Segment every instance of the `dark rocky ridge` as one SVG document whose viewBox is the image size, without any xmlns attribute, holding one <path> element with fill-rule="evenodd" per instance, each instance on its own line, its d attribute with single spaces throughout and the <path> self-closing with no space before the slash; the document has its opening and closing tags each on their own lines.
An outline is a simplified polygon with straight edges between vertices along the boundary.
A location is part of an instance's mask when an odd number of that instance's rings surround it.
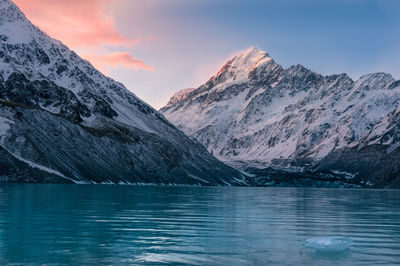
<svg viewBox="0 0 400 266">
<path fill-rule="evenodd" d="M 208 153 L 204 147 L 186 136 L 165 119 L 162 115 L 131 93 L 121 84 L 103 75 L 88 62 L 83 60 L 59 41 L 52 39 L 29 22 L 19 9 L 10 0 L 0 0 L 0 171 L 0 181 L 10 182 L 61 183 L 170 184 L 205 185 L 246 185 L 241 173 L 222 163 Z"/>
</svg>

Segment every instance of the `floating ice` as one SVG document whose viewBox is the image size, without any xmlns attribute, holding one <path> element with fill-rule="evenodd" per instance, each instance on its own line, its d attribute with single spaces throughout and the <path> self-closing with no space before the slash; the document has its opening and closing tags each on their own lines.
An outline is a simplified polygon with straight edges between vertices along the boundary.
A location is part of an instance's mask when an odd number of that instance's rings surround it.
<svg viewBox="0 0 400 266">
<path fill-rule="evenodd" d="M 347 250 L 352 245 L 352 241 L 349 238 L 337 236 L 333 236 L 331 237 L 319 237 L 311 238 L 306 240 L 303 245 L 306 247 L 312 248 L 319 252 L 330 253 L 341 252 Z"/>
</svg>

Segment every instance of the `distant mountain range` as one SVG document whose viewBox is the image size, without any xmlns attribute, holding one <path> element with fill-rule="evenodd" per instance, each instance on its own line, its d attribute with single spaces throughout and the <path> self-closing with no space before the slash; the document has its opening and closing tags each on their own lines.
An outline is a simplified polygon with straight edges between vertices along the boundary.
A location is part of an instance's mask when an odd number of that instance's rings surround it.
<svg viewBox="0 0 400 266">
<path fill-rule="evenodd" d="M 252 47 L 229 60 L 216 75 L 203 85 L 196 89 L 189 89 L 178 92 L 161 111 L 166 118 L 189 136 L 203 144 L 213 155 L 233 166 L 249 172 L 253 183 L 257 185 L 327 186 L 374 187 L 400 187 L 400 82 L 387 73 L 368 74 L 355 81 L 345 74 L 324 76 L 314 72 L 301 65 L 295 65 L 286 69 L 276 63 L 267 53 Z"/>
<path fill-rule="evenodd" d="M 159 113 L 134 95 L 121 84 L 105 76 L 59 41 L 52 39 L 31 23 L 13 2 L 6 0 L 0 0 L 0 181 L 11 182 L 47 182 L 145 184 L 236 185 L 244 185 L 243 176 L 240 172 L 222 163 L 208 153 L 206 149 L 196 141 L 190 139 L 177 129 Z"/>
</svg>

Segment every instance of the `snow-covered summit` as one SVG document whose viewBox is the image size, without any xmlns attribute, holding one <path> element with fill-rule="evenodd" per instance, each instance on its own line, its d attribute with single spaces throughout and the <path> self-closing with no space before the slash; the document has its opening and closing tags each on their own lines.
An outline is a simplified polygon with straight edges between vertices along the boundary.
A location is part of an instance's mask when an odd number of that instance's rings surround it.
<svg viewBox="0 0 400 266">
<path fill-rule="evenodd" d="M 243 52 L 236 55 L 230 60 L 227 63 L 223 69 L 229 69 L 233 72 L 245 74 L 246 73 L 248 74 L 250 71 L 264 63 L 269 61 L 271 58 L 267 52 L 258 50 L 257 48 L 253 47 Z M 220 72 L 216 75 L 218 76 L 219 75 L 224 71 L 218 71 Z"/>
<path fill-rule="evenodd" d="M 314 72 L 301 65 L 295 65 L 286 69 L 278 64 L 266 53 L 253 48 L 237 55 L 228 61 L 218 74 L 175 104 L 170 104 L 160 110 L 166 118 L 190 136 L 198 140 L 211 152 L 220 159 L 236 164 L 238 162 L 247 166 L 278 166 L 284 168 L 301 167 L 309 169 L 323 162 L 325 166 L 342 159 L 345 154 L 355 154 L 361 156 L 358 150 L 371 145 L 381 145 L 375 156 L 384 159 L 389 153 L 392 158 L 385 163 L 390 169 L 384 170 L 397 172 L 400 164 L 400 135 L 398 117 L 400 101 L 400 81 L 396 81 L 389 73 L 375 73 L 362 76 L 359 80 L 354 81 L 346 74 L 324 76 Z M 371 166 L 366 158 L 352 161 L 353 167 L 334 164 L 336 169 L 355 173 L 363 171 L 354 166 L 362 162 L 364 167 Z M 324 161 L 330 156 L 336 158 Z"/>
<path fill-rule="evenodd" d="M 232 82 L 244 82 L 247 80 L 249 73 L 258 67 L 272 60 L 267 52 L 261 51 L 254 47 L 253 47 L 245 51 L 236 55 L 226 63 L 216 75 L 212 79 L 220 81 L 223 81 L 227 83 Z"/>
</svg>

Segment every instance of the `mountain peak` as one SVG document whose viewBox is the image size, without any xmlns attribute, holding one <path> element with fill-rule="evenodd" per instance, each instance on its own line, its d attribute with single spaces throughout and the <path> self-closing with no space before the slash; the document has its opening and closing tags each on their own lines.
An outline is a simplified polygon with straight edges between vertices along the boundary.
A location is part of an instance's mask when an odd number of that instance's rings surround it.
<svg viewBox="0 0 400 266">
<path fill-rule="evenodd" d="M 252 47 L 238 54 L 237 56 L 244 58 L 252 59 L 256 59 L 260 57 L 268 56 L 269 57 L 268 53 L 264 51 L 260 50 L 259 49 L 255 47 Z"/>
<path fill-rule="evenodd" d="M 252 47 L 247 50 L 236 55 L 231 61 L 236 64 L 252 65 L 253 66 L 259 62 L 265 60 L 269 60 L 271 59 L 270 55 L 266 52 L 260 50 L 255 47 Z"/>
<path fill-rule="evenodd" d="M 272 60 L 272 59 L 268 53 L 260 50 L 255 47 L 252 47 L 247 50 L 236 55 L 225 64 L 217 74 L 214 78 L 223 79 L 227 79 L 225 80 L 231 79 L 235 81 L 246 80 L 250 72 L 256 68 Z"/>
</svg>

